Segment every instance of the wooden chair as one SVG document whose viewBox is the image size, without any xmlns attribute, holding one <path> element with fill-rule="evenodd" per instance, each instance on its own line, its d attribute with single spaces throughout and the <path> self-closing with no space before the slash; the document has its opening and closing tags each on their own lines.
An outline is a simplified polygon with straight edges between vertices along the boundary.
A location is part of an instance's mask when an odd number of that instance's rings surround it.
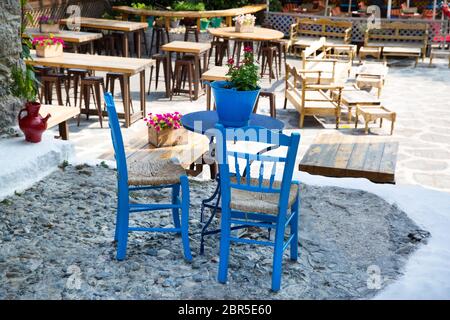
<svg viewBox="0 0 450 320">
<path fill-rule="evenodd" d="M 341 109 L 341 98 L 343 85 L 333 84 L 321 84 L 321 71 L 313 70 L 298 70 L 286 63 L 285 90 L 285 97 L 284 108 L 286 109 L 288 99 L 300 114 L 299 128 L 303 128 L 305 116 L 335 116 L 336 120 L 336 129 L 339 128 Z M 335 95 L 330 95 L 326 93 L 330 90 L 338 93 Z M 314 73 L 316 80 L 307 77 Z"/>
<path fill-rule="evenodd" d="M 151 163 L 138 161 L 127 164 L 123 141 L 119 122 L 112 95 L 106 92 L 104 96 L 107 108 L 108 118 L 117 166 L 118 188 L 118 200 L 115 235 L 115 241 L 117 241 L 117 260 L 123 260 L 126 255 L 128 233 L 136 231 L 153 232 L 168 232 L 181 234 L 185 259 L 191 262 L 192 258 L 189 243 L 188 227 L 189 211 L 189 184 L 188 179 L 184 170 L 180 165 L 176 164 L 170 159 L 161 160 L 160 162 Z M 132 213 L 139 213 L 149 211 L 157 211 L 171 208 L 173 217 L 174 224 L 174 228 L 165 228 L 157 227 L 153 228 L 135 227 L 129 227 L 129 215 Z M 157 189 L 163 188 L 171 188 L 172 192 L 172 202 L 168 204 L 159 203 L 155 204 L 130 203 L 129 196 L 130 191 Z M 180 219 L 180 209 L 181 211 L 181 222 Z M 180 188 L 182 196 L 180 198 Z"/>
<path fill-rule="evenodd" d="M 215 126 L 218 132 L 216 139 L 217 143 L 216 159 L 219 165 L 219 169 L 222 205 L 220 249 L 220 257 L 218 275 L 218 281 L 225 284 L 227 280 L 229 255 L 231 242 L 262 245 L 274 247 L 272 281 L 271 289 L 278 292 L 281 285 L 282 263 L 283 251 L 290 246 L 290 259 L 295 262 L 298 258 L 298 227 L 299 205 L 299 185 L 292 180 L 294 167 L 300 138 L 299 133 L 293 133 L 289 136 L 262 128 L 250 127 L 236 129 L 231 127 L 226 129 L 220 124 Z M 280 146 L 287 147 L 286 156 L 276 157 L 261 154 L 227 151 L 227 141 L 254 141 L 273 144 L 275 149 Z M 231 234 L 231 230 L 250 227 L 275 229 L 275 241 L 256 240 L 236 237 Z M 279 163 L 284 165 L 281 181 L 275 181 L 275 174 Z M 251 177 L 251 166 L 259 172 L 258 177 Z M 265 168 L 269 169 L 270 175 L 269 179 L 264 178 Z M 285 239 L 286 226 L 289 226 L 290 233 L 286 242 Z M 229 161 L 229 156 L 233 157 L 234 161 Z"/>
</svg>

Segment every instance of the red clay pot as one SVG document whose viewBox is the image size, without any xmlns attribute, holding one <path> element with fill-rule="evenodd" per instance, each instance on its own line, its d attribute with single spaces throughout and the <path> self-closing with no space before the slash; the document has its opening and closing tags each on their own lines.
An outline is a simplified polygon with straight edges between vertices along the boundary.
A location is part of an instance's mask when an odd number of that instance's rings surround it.
<svg viewBox="0 0 450 320">
<path fill-rule="evenodd" d="M 42 137 L 42 133 L 47 129 L 47 121 L 51 115 L 49 114 L 44 118 L 40 116 L 39 111 L 42 104 L 35 102 L 27 102 L 24 109 L 19 112 L 18 119 L 20 129 L 24 132 L 26 141 L 36 143 L 40 142 Z M 26 111 L 27 115 L 22 117 L 22 113 Z"/>
</svg>

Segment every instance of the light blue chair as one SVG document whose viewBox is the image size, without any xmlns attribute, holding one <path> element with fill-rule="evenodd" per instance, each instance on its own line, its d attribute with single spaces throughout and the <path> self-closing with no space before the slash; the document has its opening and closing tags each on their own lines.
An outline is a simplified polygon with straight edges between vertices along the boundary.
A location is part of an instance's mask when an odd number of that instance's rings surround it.
<svg viewBox="0 0 450 320">
<path fill-rule="evenodd" d="M 270 246 L 274 248 L 272 282 L 272 291 L 280 290 L 282 269 L 282 258 L 284 250 L 289 246 L 291 260 L 296 261 L 298 257 L 298 227 L 299 205 L 299 184 L 292 181 L 294 166 L 300 138 L 299 133 L 294 133 L 290 136 L 277 132 L 261 128 L 249 127 L 236 129 L 226 128 L 219 124 L 215 126 L 218 131 L 216 138 L 216 158 L 218 162 L 222 202 L 221 234 L 220 247 L 220 259 L 218 277 L 219 282 L 226 283 L 229 257 L 230 243 L 235 242 Z M 244 151 L 240 152 L 228 151 L 226 141 L 255 141 L 273 144 L 272 148 L 287 147 L 287 153 L 277 157 L 261 154 L 251 154 Z M 274 241 L 254 240 L 236 237 L 231 234 L 231 230 L 252 226 L 271 229 L 275 230 Z M 284 165 L 282 180 L 276 182 L 275 177 L 278 162 Z M 252 166 L 258 173 L 258 177 L 250 177 Z M 285 242 L 285 229 L 289 225 L 290 235 Z M 264 179 L 264 172 L 270 173 L 269 179 Z"/>
<path fill-rule="evenodd" d="M 112 95 L 106 92 L 104 96 L 108 114 L 108 118 L 117 166 L 118 182 L 118 205 L 116 221 L 115 238 L 117 242 L 117 260 L 123 260 L 126 255 L 128 233 L 135 231 L 164 232 L 170 232 L 181 234 L 185 259 L 191 262 L 192 258 L 189 243 L 188 229 L 189 209 L 189 183 L 184 169 L 179 165 L 170 160 L 162 160 L 158 163 L 138 162 L 127 163 L 120 126 Z M 132 213 L 138 213 L 148 211 L 163 210 L 171 208 L 174 222 L 174 228 L 155 228 L 129 227 L 129 215 Z M 164 188 L 172 188 L 172 203 L 168 204 L 140 204 L 130 203 L 129 198 L 129 192 L 138 190 L 161 189 Z M 181 222 L 180 219 L 180 209 L 181 211 Z"/>
</svg>

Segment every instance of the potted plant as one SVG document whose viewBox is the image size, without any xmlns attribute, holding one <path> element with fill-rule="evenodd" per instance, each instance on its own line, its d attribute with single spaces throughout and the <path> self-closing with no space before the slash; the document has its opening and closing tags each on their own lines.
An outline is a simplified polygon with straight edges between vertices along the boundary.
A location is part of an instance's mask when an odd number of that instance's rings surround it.
<svg viewBox="0 0 450 320">
<path fill-rule="evenodd" d="M 163 147 L 184 144 L 187 142 L 187 134 L 186 130 L 182 127 L 181 122 L 181 114 L 177 112 L 172 113 L 158 114 L 149 113 L 143 120 L 147 123 L 148 129 L 148 140 L 150 144 L 156 147 Z"/>
<path fill-rule="evenodd" d="M 205 30 L 209 27 L 210 21 L 209 19 L 205 18 L 201 18 L 200 21 L 200 28 L 201 30 Z"/>
<path fill-rule="evenodd" d="M 47 121 L 50 117 L 49 113 L 46 117 L 42 117 L 39 113 L 41 105 L 40 103 L 36 102 L 38 88 L 38 84 L 33 69 L 27 67 L 23 68 L 19 66 L 12 67 L 10 90 L 12 94 L 25 102 L 25 107 L 19 112 L 18 117 L 19 127 L 25 135 L 26 141 L 36 143 L 41 142 L 42 134 L 47 128 Z"/>
<path fill-rule="evenodd" d="M 256 18 L 255 16 L 250 14 L 245 14 L 247 15 L 242 15 L 238 16 L 233 19 L 236 23 L 235 24 L 235 31 L 238 32 L 244 33 L 253 32 L 255 24 Z"/>
<path fill-rule="evenodd" d="M 34 38 L 32 42 L 33 46 L 35 46 L 36 50 L 36 55 L 40 57 L 44 57 L 46 58 L 59 56 L 63 54 L 63 49 L 64 41 L 60 38 L 55 37 L 51 33 L 48 37 L 44 36 Z"/>
<path fill-rule="evenodd" d="M 228 64 L 229 70 L 227 74 L 231 79 L 228 81 L 215 81 L 211 83 L 212 90 L 216 103 L 216 108 L 219 118 L 219 122 L 225 126 L 234 127 L 240 127 L 248 125 L 249 119 L 260 92 L 259 81 L 258 67 L 255 63 L 253 49 L 250 47 L 244 47 L 244 58 L 241 65 L 237 66 L 233 59 L 229 59 Z"/>
<path fill-rule="evenodd" d="M 156 26 L 160 27 L 164 27 L 165 25 L 165 18 L 163 17 L 158 17 L 157 19 L 156 17 L 155 24 Z"/>
<path fill-rule="evenodd" d="M 218 28 L 220 27 L 222 22 L 222 18 L 220 17 L 213 17 L 212 19 L 211 17 L 210 25 L 214 28 Z"/>
<path fill-rule="evenodd" d="M 38 20 L 40 28 L 40 32 L 43 33 L 58 33 L 59 31 L 59 20 L 55 18 L 48 16 L 40 16 Z"/>
<path fill-rule="evenodd" d="M 203 2 L 199 2 L 192 0 L 188 0 L 186 1 L 179 1 L 174 4 L 173 9 L 175 11 L 204 11 L 205 9 L 205 5 Z M 196 25 L 196 20 L 195 18 L 191 18 L 185 17 L 182 21 L 184 26 L 192 26 Z"/>
</svg>

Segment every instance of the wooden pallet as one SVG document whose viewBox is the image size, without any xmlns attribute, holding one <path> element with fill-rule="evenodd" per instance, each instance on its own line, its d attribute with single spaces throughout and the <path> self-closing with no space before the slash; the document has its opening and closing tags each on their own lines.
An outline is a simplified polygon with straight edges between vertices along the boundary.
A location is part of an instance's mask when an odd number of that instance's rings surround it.
<svg viewBox="0 0 450 320">
<path fill-rule="evenodd" d="M 391 137 L 354 136 L 352 135 L 330 134 L 322 134 L 316 138 L 314 142 L 309 148 L 300 163 L 299 170 L 307 172 L 311 174 L 333 177 L 343 177 L 366 178 L 373 182 L 382 183 L 395 183 L 395 170 L 398 147 L 398 142 L 393 141 Z"/>
</svg>

